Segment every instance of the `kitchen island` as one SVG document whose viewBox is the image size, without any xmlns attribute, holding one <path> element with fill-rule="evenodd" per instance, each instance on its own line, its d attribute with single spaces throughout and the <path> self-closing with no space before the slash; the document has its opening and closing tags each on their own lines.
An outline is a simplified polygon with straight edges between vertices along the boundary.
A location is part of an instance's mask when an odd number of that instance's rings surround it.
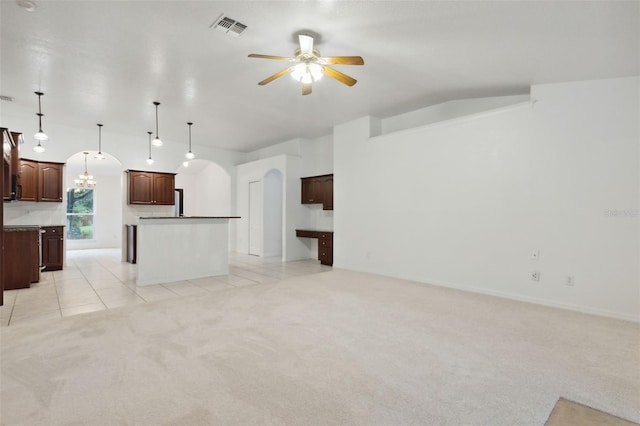
<svg viewBox="0 0 640 426">
<path fill-rule="evenodd" d="M 222 275 L 228 274 L 229 268 L 228 264 L 229 220 L 240 217 L 139 217 L 137 225 L 137 274 L 136 285 L 142 286 Z"/>
</svg>

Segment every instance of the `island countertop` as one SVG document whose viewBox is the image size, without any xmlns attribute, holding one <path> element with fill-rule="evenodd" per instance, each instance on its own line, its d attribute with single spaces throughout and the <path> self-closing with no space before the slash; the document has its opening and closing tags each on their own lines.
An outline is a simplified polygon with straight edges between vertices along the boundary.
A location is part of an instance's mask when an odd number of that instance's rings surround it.
<svg viewBox="0 0 640 426">
<path fill-rule="evenodd" d="M 231 219 L 242 218 L 239 216 L 176 216 L 165 216 L 167 217 L 159 216 L 153 216 L 151 217 L 138 217 L 138 219 L 148 220 L 153 219 L 172 219 L 176 220 L 193 219 Z"/>
</svg>

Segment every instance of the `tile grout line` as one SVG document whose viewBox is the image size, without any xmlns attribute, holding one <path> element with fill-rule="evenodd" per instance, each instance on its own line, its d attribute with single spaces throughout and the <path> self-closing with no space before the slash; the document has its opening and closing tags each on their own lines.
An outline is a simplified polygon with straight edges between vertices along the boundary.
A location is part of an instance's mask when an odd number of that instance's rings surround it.
<svg viewBox="0 0 640 426">
<path fill-rule="evenodd" d="M 74 264 L 75 264 L 77 269 L 87 282 L 96 295 L 107 310 L 109 309 L 108 307 L 104 301 L 100 296 L 96 290 L 91 283 L 91 282 L 87 277 L 83 271 L 77 264 L 74 260 Z"/>
<path fill-rule="evenodd" d="M 56 293 L 56 297 L 58 304 L 59 311 L 61 318 L 63 318 L 62 311 L 62 309 L 60 301 L 60 297 L 59 297 L 57 280 L 54 273 L 53 274 L 52 272 L 51 277 L 53 280 L 54 290 L 55 288 Z"/>
</svg>

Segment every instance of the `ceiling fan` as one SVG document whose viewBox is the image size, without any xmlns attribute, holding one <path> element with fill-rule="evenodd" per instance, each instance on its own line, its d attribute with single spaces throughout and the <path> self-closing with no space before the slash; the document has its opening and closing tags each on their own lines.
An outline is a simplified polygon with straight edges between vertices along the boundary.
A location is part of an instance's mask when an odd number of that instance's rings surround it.
<svg viewBox="0 0 640 426">
<path fill-rule="evenodd" d="M 312 91 L 312 83 L 319 80 L 324 74 L 348 86 L 352 86 L 358 81 L 349 76 L 326 65 L 364 65 L 364 61 L 362 57 L 358 56 L 347 56 L 321 57 L 319 51 L 313 48 L 314 38 L 306 34 L 298 34 L 300 47 L 295 50 L 293 57 L 275 56 L 271 55 L 253 54 L 247 56 L 254 58 L 272 59 L 291 62 L 291 66 L 266 78 L 258 83 L 260 85 L 265 85 L 278 78 L 289 73 L 296 80 L 302 83 L 302 95 L 309 95 Z"/>
</svg>

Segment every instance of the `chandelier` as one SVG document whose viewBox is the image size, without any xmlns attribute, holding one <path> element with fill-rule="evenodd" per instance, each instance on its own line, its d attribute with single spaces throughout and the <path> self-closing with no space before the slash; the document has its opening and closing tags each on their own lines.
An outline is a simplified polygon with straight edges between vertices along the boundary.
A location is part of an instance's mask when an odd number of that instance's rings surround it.
<svg viewBox="0 0 640 426">
<path fill-rule="evenodd" d="M 80 188 L 91 188 L 95 187 L 96 183 L 92 175 L 89 175 L 87 171 L 87 157 L 90 152 L 83 152 L 85 159 L 84 158 L 85 165 L 85 169 L 84 173 L 79 175 L 78 179 L 74 180 L 75 184 Z"/>
</svg>

